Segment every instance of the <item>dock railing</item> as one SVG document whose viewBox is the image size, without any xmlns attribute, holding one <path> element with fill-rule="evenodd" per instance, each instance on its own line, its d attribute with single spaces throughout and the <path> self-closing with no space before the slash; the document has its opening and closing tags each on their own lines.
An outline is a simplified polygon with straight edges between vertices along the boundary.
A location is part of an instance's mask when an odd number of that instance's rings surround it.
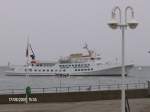
<svg viewBox="0 0 150 112">
<path fill-rule="evenodd" d="M 48 93 L 57 93 L 72 92 L 82 92 L 95 91 L 116 90 L 121 90 L 122 86 L 126 86 L 125 87 L 126 90 L 133 89 L 147 89 L 148 87 L 148 83 L 130 83 L 126 84 L 123 84 L 125 85 L 119 84 L 105 84 L 95 85 L 77 86 L 64 86 L 58 87 L 42 88 L 31 88 L 31 92 L 34 93 L 43 93 L 41 94 Z M 25 93 L 25 89 L 1 89 L 0 92 L 1 96 L 3 94 L 23 94 Z"/>
</svg>

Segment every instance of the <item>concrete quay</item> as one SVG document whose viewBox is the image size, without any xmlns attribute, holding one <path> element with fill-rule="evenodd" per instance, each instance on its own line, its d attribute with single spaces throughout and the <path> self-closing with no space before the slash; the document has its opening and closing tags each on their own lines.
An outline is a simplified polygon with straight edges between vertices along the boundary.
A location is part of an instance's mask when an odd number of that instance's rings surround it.
<svg viewBox="0 0 150 112">
<path fill-rule="evenodd" d="M 121 112 L 121 105 L 120 100 L 96 100 L 98 101 L 93 101 L 75 102 L 68 102 L 62 103 L 64 102 L 58 103 L 39 103 L 21 104 L 1 104 L 0 107 L 0 112 Z M 150 98 L 143 98 L 141 99 L 130 99 L 129 102 L 131 110 L 131 112 L 150 112 Z"/>
</svg>

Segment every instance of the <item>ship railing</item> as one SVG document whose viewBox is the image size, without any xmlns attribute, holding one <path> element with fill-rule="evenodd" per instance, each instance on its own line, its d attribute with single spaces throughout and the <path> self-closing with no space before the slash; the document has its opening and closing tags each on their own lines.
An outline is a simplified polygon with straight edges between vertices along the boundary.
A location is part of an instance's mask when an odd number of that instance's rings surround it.
<svg viewBox="0 0 150 112">
<path fill-rule="evenodd" d="M 103 91 L 107 90 L 105 91 L 112 90 L 122 90 L 120 89 L 124 86 L 126 90 L 133 89 L 147 89 L 148 87 L 148 83 L 130 83 L 126 84 L 123 84 L 125 85 L 119 84 L 108 84 L 92 85 L 88 85 L 82 86 L 84 85 L 72 86 L 64 86 L 66 87 L 62 86 L 58 87 L 42 88 L 31 88 L 31 92 L 34 93 L 57 93 L 72 92 L 82 92 L 97 91 Z M 1 89 L 0 92 L 1 96 L 3 94 L 25 94 L 25 89 Z"/>
</svg>

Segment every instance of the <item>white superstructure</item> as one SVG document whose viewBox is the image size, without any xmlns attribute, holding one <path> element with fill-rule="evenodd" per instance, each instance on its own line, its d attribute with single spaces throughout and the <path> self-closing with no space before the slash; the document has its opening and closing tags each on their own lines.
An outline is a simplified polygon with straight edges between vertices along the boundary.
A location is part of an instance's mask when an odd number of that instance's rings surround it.
<svg viewBox="0 0 150 112">
<path fill-rule="evenodd" d="M 56 62 L 40 61 L 35 59 L 35 56 L 30 44 L 30 47 L 32 54 L 29 53 L 29 48 L 27 48 L 27 50 L 26 54 L 28 58 L 27 59 L 27 65 L 21 66 L 11 66 L 9 71 L 6 71 L 6 75 L 27 75 L 25 74 L 31 75 L 35 75 L 40 76 L 44 75 L 55 76 L 59 75 L 71 76 L 100 76 L 98 75 L 107 76 L 116 76 L 121 75 L 121 68 L 120 64 L 113 64 L 105 63 L 101 63 L 101 59 L 99 55 L 98 55 L 92 50 L 90 50 L 86 44 L 83 48 L 87 50 L 88 54 L 86 55 L 82 53 L 79 53 L 71 54 L 67 57 L 66 57 L 60 59 Z M 126 70 L 134 65 L 126 65 Z"/>
</svg>

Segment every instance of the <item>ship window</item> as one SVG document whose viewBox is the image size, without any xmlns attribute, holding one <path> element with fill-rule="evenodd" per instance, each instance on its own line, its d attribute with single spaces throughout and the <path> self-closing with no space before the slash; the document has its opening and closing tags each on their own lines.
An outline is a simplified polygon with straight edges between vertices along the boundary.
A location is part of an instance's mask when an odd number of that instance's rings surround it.
<svg viewBox="0 0 150 112">
<path fill-rule="evenodd" d="M 83 71 L 83 69 L 80 70 Z"/>
<path fill-rule="evenodd" d="M 84 71 L 87 71 L 87 69 L 84 69 Z"/>
<path fill-rule="evenodd" d="M 47 72 L 49 72 L 49 69 L 47 69 Z"/>
<path fill-rule="evenodd" d="M 68 65 L 65 65 L 66 68 L 68 68 Z"/>
<path fill-rule="evenodd" d="M 35 66 L 39 66 L 39 64 L 38 64 Z"/>
<path fill-rule="evenodd" d="M 78 67 L 80 67 L 80 64 L 78 64 Z"/>
<path fill-rule="evenodd" d="M 39 73 L 41 71 L 39 68 Z"/>
<path fill-rule="evenodd" d="M 63 72 L 67 71 L 65 70 L 64 68 Z"/>
<path fill-rule="evenodd" d="M 10 69 L 14 71 L 16 69 L 12 68 Z"/>
<path fill-rule="evenodd" d="M 93 70 L 93 68 L 90 69 Z"/>
<path fill-rule="evenodd" d="M 43 69 L 43 73 L 45 70 L 46 69 Z"/>
<path fill-rule="evenodd" d="M 24 71 L 27 71 L 27 69 L 24 69 Z"/>
<path fill-rule="evenodd" d="M 74 70 L 77 71 L 77 69 Z"/>
<path fill-rule="evenodd" d="M 90 69 L 87 70 L 90 71 Z"/>
<path fill-rule="evenodd" d="M 97 63 L 98 66 L 102 64 L 101 63 Z"/>
<path fill-rule="evenodd" d="M 30 72 L 32 72 L 32 69 L 29 69 Z"/>
<path fill-rule="evenodd" d="M 51 72 L 53 72 L 53 69 L 51 69 Z"/>
<path fill-rule="evenodd" d="M 80 69 L 77 70 L 80 71 Z"/>
<path fill-rule="evenodd" d="M 42 66 L 42 64 L 39 65 Z"/>
<path fill-rule="evenodd" d="M 36 72 L 38 70 L 35 69 L 34 71 Z"/>
<path fill-rule="evenodd" d="M 54 71 L 57 72 L 57 69 Z"/>
</svg>

